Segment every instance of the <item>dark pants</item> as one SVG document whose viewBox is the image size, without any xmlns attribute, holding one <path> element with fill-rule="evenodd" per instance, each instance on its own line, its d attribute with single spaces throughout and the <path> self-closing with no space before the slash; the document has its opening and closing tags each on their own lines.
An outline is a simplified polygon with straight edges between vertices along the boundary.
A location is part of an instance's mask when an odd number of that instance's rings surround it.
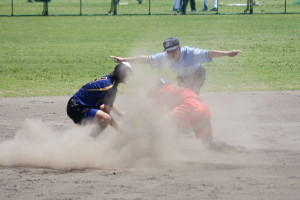
<svg viewBox="0 0 300 200">
<path fill-rule="evenodd" d="M 196 72 L 190 75 L 186 76 L 177 76 L 177 82 L 178 86 L 188 88 L 192 90 L 196 93 L 199 94 L 200 89 L 203 85 L 205 81 L 206 77 L 206 72 L 205 68 L 201 67 L 196 71 Z"/>
<path fill-rule="evenodd" d="M 72 97 L 68 102 L 67 107 L 67 114 L 73 121 L 75 123 L 79 125 L 85 125 L 88 121 L 87 114 L 86 114 L 90 108 L 91 107 L 86 107 L 78 104 Z M 90 135 L 93 137 L 97 137 L 107 126 L 103 126 L 99 124 L 98 125 L 100 126 L 96 126 L 92 131 Z"/>
<path fill-rule="evenodd" d="M 111 7 L 108 13 L 110 14 L 117 15 L 117 7 L 119 3 L 119 0 L 111 0 Z"/>
<path fill-rule="evenodd" d="M 73 98 L 71 98 L 68 103 L 67 106 L 67 113 L 70 118 L 74 121 L 74 123 L 78 124 L 82 124 L 86 118 L 86 113 L 88 112 L 89 108 L 78 104 Z"/>
<path fill-rule="evenodd" d="M 194 11 L 196 10 L 196 7 L 195 0 L 182 0 L 182 14 L 186 14 L 186 8 L 189 1 L 190 1 L 191 10 Z"/>
</svg>

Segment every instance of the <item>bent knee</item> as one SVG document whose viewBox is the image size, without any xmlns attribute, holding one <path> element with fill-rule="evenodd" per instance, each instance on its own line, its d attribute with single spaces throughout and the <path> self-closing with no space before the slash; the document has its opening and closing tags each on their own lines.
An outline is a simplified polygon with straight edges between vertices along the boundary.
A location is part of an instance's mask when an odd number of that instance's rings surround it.
<svg viewBox="0 0 300 200">
<path fill-rule="evenodd" d="M 110 115 L 100 110 L 96 113 L 95 118 L 95 120 L 102 126 L 106 127 L 107 126 L 111 123 L 112 119 Z"/>
</svg>

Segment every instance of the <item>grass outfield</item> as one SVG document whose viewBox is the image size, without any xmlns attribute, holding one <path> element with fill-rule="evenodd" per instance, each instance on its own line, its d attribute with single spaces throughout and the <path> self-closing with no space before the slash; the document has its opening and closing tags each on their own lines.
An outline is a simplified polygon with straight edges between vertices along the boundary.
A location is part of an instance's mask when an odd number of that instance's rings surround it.
<svg viewBox="0 0 300 200">
<path fill-rule="evenodd" d="M 300 15 L 255 15 L 209 16 L 159 16 L 81 17 L 0 17 L 0 96 L 29 96 L 52 95 L 70 95 L 84 83 L 104 73 L 111 71 L 114 65 L 113 61 L 107 58 L 110 55 L 126 56 L 134 54 L 150 54 L 162 50 L 162 40 L 170 36 L 175 36 L 179 38 L 182 44 L 207 49 L 217 49 L 224 50 L 239 49 L 243 52 L 235 58 L 220 58 L 206 65 L 208 72 L 208 77 L 205 87 L 205 91 L 262 90 L 300 90 Z"/>
</svg>

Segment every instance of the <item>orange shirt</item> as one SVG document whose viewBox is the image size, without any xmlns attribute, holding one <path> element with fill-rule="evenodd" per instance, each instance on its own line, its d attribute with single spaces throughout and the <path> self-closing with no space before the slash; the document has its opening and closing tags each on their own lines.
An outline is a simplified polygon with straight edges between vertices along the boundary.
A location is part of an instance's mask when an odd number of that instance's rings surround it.
<svg viewBox="0 0 300 200">
<path fill-rule="evenodd" d="M 161 92 L 163 95 L 168 97 L 168 103 L 173 106 L 171 106 L 171 111 L 172 115 L 176 117 L 179 121 L 184 123 L 189 126 L 193 126 L 193 124 L 205 119 L 205 120 L 210 119 L 210 114 L 209 110 L 207 106 L 200 98 L 195 92 L 187 88 L 183 88 L 177 87 L 173 85 L 167 84 L 161 88 Z"/>
</svg>

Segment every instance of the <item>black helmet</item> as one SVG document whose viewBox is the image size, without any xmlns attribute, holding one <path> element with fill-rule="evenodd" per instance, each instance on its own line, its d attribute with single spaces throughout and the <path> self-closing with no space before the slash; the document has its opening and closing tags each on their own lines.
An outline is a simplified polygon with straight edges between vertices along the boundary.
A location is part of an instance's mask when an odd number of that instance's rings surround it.
<svg viewBox="0 0 300 200">
<path fill-rule="evenodd" d="M 120 62 L 122 63 L 118 63 L 115 67 L 113 73 L 112 71 L 112 75 L 114 79 L 117 83 L 120 83 L 125 82 L 129 74 L 132 73 L 132 68 L 130 64 L 131 63 L 125 62 Z"/>
</svg>

